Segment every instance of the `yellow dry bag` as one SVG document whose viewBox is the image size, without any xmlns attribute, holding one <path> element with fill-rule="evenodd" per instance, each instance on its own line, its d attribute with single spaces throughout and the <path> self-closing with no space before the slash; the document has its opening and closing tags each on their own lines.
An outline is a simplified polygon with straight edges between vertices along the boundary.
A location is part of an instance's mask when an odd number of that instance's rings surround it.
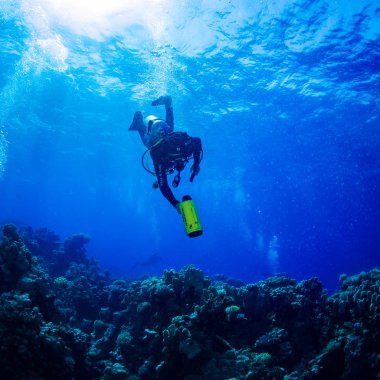
<svg viewBox="0 0 380 380">
<path fill-rule="evenodd" d="M 197 212 L 194 202 L 189 195 L 184 195 L 182 201 L 180 204 L 180 209 L 183 221 L 185 227 L 186 233 L 189 237 L 196 237 L 202 235 L 203 231 Z"/>
</svg>

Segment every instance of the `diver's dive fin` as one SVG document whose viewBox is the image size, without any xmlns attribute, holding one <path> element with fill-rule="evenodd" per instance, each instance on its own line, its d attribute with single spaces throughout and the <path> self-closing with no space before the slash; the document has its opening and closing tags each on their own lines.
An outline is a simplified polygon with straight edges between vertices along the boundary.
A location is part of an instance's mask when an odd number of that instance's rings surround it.
<svg viewBox="0 0 380 380">
<path fill-rule="evenodd" d="M 164 105 L 168 107 L 170 107 L 172 104 L 172 98 L 170 96 L 166 95 L 167 96 L 161 96 L 157 99 L 152 102 L 151 105 L 153 106 Z"/>
<path fill-rule="evenodd" d="M 133 120 L 128 130 L 131 131 L 139 131 L 144 129 L 143 117 L 141 112 L 140 111 L 136 111 L 134 115 Z"/>
</svg>

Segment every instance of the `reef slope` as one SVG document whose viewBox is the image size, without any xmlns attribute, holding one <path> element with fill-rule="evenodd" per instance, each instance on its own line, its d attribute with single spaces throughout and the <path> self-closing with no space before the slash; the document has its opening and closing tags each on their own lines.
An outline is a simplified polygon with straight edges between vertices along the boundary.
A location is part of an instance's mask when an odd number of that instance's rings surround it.
<svg viewBox="0 0 380 380">
<path fill-rule="evenodd" d="M 341 289 L 330 297 L 317 277 L 300 282 L 285 276 L 276 276 L 254 284 L 239 284 L 226 279 L 206 277 L 200 269 L 190 265 L 177 272 L 173 270 L 165 271 L 162 276 L 137 280 L 113 279 L 101 270 L 95 261 L 87 257 L 85 246 L 90 237 L 76 233 L 62 243 L 55 233 L 47 229 L 33 230 L 29 228 L 18 231 L 14 225 L 4 225 L 0 252 L 0 378 L 5 379 L 166 379 L 206 380 L 233 379 L 380 379 L 380 269 L 352 276 L 341 275 Z"/>
</svg>

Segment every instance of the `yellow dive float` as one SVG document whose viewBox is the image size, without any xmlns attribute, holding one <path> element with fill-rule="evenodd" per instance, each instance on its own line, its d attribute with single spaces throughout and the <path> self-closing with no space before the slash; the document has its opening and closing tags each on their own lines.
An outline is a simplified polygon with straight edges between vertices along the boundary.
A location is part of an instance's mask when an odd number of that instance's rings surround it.
<svg viewBox="0 0 380 380">
<path fill-rule="evenodd" d="M 202 235 L 203 231 L 199 218 L 194 201 L 192 199 L 188 194 L 182 197 L 182 201 L 180 204 L 180 210 L 187 235 L 192 238 Z"/>
</svg>

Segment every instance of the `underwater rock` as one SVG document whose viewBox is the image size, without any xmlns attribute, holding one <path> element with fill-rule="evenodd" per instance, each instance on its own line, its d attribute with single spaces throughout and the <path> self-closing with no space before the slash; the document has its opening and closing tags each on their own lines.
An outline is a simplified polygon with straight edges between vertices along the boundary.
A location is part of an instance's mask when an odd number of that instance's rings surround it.
<svg viewBox="0 0 380 380">
<path fill-rule="evenodd" d="M 54 378 L 61 379 L 67 379 L 73 377 L 75 372 L 78 376 L 90 376 L 91 371 L 87 367 L 87 361 L 85 356 L 86 348 L 86 337 L 83 333 L 69 329 L 63 326 L 44 322 L 43 316 L 36 307 L 32 307 L 31 302 L 27 294 L 18 294 L 14 292 L 1 294 L 0 301 L 0 339 L 1 343 L 0 352 L 0 378 L 5 379 L 49 378 L 51 373 L 55 373 Z"/>
<path fill-rule="evenodd" d="M 18 280 L 30 270 L 32 266 L 32 255 L 19 236 L 16 228 L 14 225 L 8 224 L 3 227 L 3 240 L 0 246 L 0 263 L 1 281 L 0 285 L 2 289 L 9 289 L 15 286 Z"/>
<path fill-rule="evenodd" d="M 93 320 L 98 319 L 100 313 L 102 313 L 102 307 L 108 310 L 107 305 L 108 291 L 107 289 L 108 277 L 98 270 L 98 266 L 89 261 L 86 263 L 79 264 L 72 261 L 64 276 L 56 277 L 53 283 L 53 288 L 58 299 L 57 305 L 61 312 L 66 315 L 78 324 L 83 319 L 88 319 Z M 111 317 L 111 312 L 109 312 L 109 320 Z"/>
<path fill-rule="evenodd" d="M 95 320 L 93 326 L 93 335 L 95 339 L 100 339 L 104 334 L 108 327 L 107 324 L 100 320 Z"/>
<path fill-rule="evenodd" d="M 103 379 L 106 380 L 122 380 L 129 379 L 133 380 L 138 378 L 130 375 L 129 372 L 122 364 L 118 363 L 109 363 L 106 367 L 104 371 L 104 375 Z"/>
<path fill-rule="evenodd" d="M 38 261 L 30 252 L 20 237 L 14 225 L 5 225 L 3 229 L 4 238 L 0 244 L 0 291 L 17 291 L 27 294 L 33 306 L 37 306 L 46 319 L 50 320 L 55 317 L 57 311 L 54 305 L 54 297 L 49 287 L 48 277 L 40 265 Z"/>
<path fill-rule="evenodd" d="M 5 225 L 0 249 L 0 377 L 6 379 L 30 379 L 51 378 L 51 372 L 58 379 L 108 379 L 157 380 L 234 379 L 256 380 L 267 379 L 378 379 L 380 371 L 380 269 L 352 276 L 341 275 L 341 290 L 329 297 L 318 278 L 298 282 L 286 276 L 271 277 L 254 284 L 244 284 L 224 281 L 222 276 L 211 278 L 205 277 L 200 269 L 190 265 L 177 272 L 173 270 L 165 271 L 162 277 L 154 277 L 138 280 L 111 279 L 109 275 L 101 270 L 95 261 L 87 258 L 84 247 L 89 238 L 83 234 L 74 235 L 62 244 L 53 232 L 41 229 L 38 234 L 28 229 L 28 247 L 14 225 Z"/>
<path fill-rule="evenodd" d="M 46 261 L 50 261 L 54 256 L 55 251 L 59 250 L 60 244 L 60 239 L 58 235 L 54 232 L 46 228 L 39 228 L 34 230 L 30 227 L 26 227 L 20 230 L 20 235 L 23 241 L 33 255 L 43 257 Z"/>
<path fill-rule="evenodd" d="M 88 244 L 91 239 L 88 235 L 81 233 L 75 234 L 71 236 L 64 241 L 63 247 L 65 255 L 68 260 L 80 263 L 80 262 L 84 262 L 87 260 L 86 253 L 85 245 Z"/>
<path fill-rule="evenodd" d="M 201 301 L 204 295 L 203 290 L 208 287 L 210 280 L 204 276 L 202 271 L 192 265 L 185 266 L 182 271 L 178 273 L 172 270 L 164 272 L 164 282 L 172 288 L 175 294 L 177 304 L 190 308 Z M 187 303 L 183 305 L 184 301 Z"/>
</svg>

